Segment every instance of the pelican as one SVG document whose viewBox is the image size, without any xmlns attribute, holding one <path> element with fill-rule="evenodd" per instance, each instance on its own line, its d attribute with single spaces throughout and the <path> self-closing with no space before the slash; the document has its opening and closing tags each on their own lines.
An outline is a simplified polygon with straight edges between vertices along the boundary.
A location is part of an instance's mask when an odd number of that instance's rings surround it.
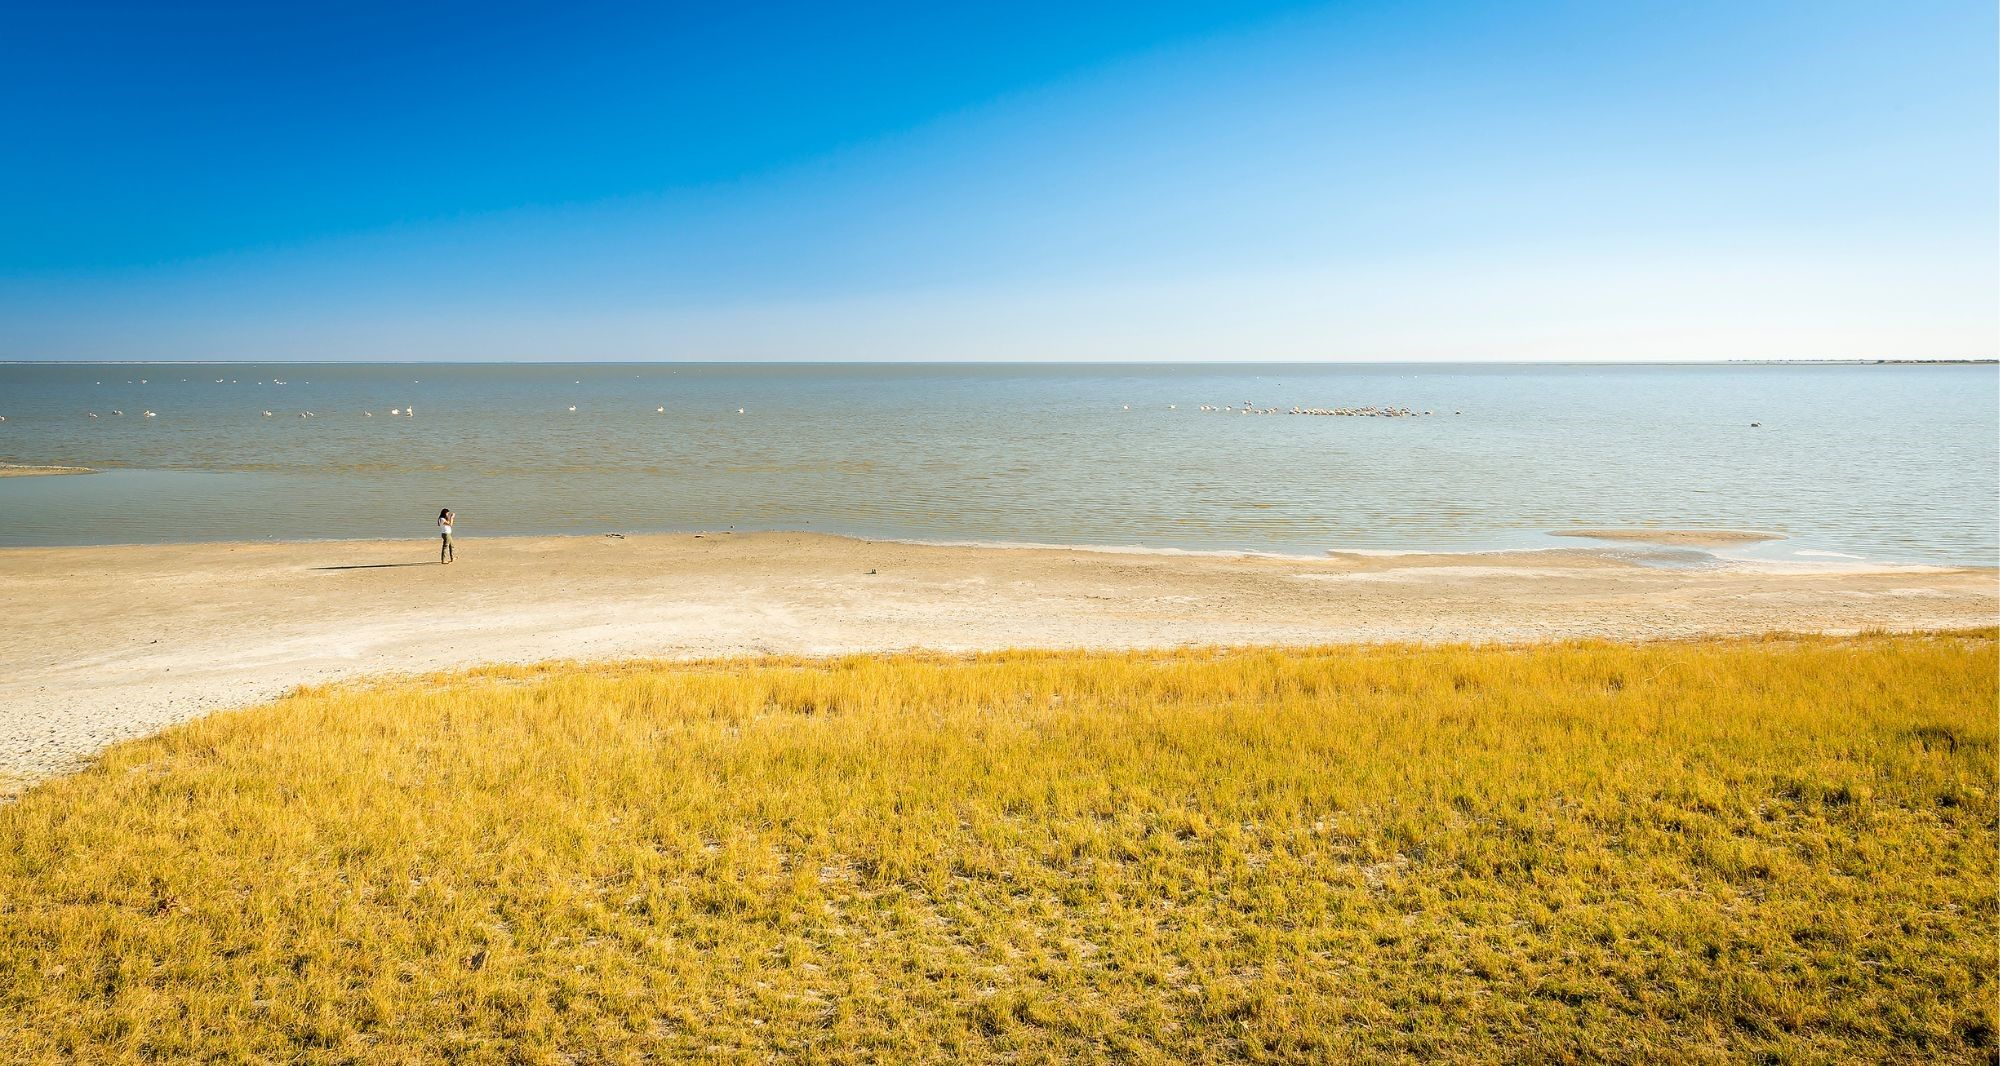
<svg viewBox="0 0 2000 1066">
<path fill-rule="evenodd" d="M 364 417 L 372 417 L 372 412 L 364 411 Z"/>
<path fill-rule="evenodd" d="M 115 416 L 122 416 L 123 414 L 122 410 L 113 410 L 112 414 Z"/>
<path fill-rule="evenodd" d="M 87 412 L 88 417 L 95 419 L 99 417 L 95 412 Z"/>
<path fill-rule="evenodd" d="M 568 411 L 574 413 L 577 409 L 576 405 L 571 404 L 568 408 Z"/>
<path fill-rule="evenodd" d="M 1168 407 L 1169 410 L 1173 410 L 1177 409 L 1177 405 L 1169 404 Z"/>
<path fill-rule="evenodd" d="M 144 417 L 148 418 L 152 418 L 157 417 L 157 413 L 150 410 L 144 411 Z"/>
<path fill-rule="evenodd" d="M 405 416 L 410 417 L 414 416 L 414 407 L 405 407 L 404 412 Z"/>
<path fill-rule="evenodd" d="M 656 408 L 656 413 L 665 413 L 665 408 L 663 405 Z"/>
<path fill-rule="evenodd" d="M 391 412 L 392 416 L 401 416 L 401 408 L 392 408 Z"/>
<path fill-rule="evenodd" d="M 745 408 L 739 407 L 737 411 L 738 414 L 741 415 L 745 413 Z"/>
<path fill-rule="evenodd" d="M 273 412 L 266 410 L 262 412 L 263 417 L 269 418 L 273 416 Z"/>
</svg>

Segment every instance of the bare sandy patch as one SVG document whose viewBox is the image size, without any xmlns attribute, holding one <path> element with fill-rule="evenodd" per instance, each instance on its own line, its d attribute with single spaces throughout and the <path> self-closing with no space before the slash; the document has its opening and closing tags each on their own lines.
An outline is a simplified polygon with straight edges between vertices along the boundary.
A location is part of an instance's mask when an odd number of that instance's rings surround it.
<svg viewBox="0 0 2000 1066">
<path fill-rule="evenodd" d="M 1300 581 L 1418 582 L 1456 581 L 1483 578 L 1588 578 L 1595 570 L 1583 567 L 1554 567 L 1526 565 L 1504 566 L 1471 564 L 1458 565 L 1400 566 L 1386 569 L 1327 574 L 1311 573 L 1296 575 Z"/>
<path fill-rule="evenodd" d="M 434 540 L 2 549 L 0 557 L 0 779 L 21 782 L 62 770 L 111 743 L 224 707 L 266 700 L 293 686 L 370 675 L 425 672 L 488 663 L 773 654 L 820 655 L 917 649 L 1110 648 L 1418 641 L 1519 642 L 1584 637 L 1639 639 L 1770 632 L 1945 629 L 1992 625 L 2000 618 L 2000 586 L 1992 569 L 1857 572 L 1816 567 L 1673 570 L 1638 566 L 1605 552 L 1562 550 L 1501 554 L 1295 557 L 928 545 L 792 533 L 464 539 L 456 564 L 438 566 Z"/>
</svg>

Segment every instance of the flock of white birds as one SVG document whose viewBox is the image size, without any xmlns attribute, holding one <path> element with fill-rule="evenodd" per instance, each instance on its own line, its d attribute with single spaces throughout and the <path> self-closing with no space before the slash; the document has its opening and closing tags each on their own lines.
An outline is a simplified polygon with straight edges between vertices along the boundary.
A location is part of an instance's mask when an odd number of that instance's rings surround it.
<svg viewBox="0 0 2000 1066">
<path fill-rule="evenodd" d="M 1288 411 L 1277 407 L 1256 406 L 1247 401 L 1239 405 L 1198 404 L 1197 411 L 1210 413 L 1315 415 L 1320 416 L 1405 417 L 1435 414 L 1430 409 L 1419 412 L 1408 408 L 1367 406 L 1361 407 L 1326 408 L 1293 406 Z M 414 405 L 390 408 L 388 415 L 398 417 L 415 417 Z M 297 414 L 302 420 L 319 417 L 311 410 L 298 410 Z M 240 384 L 237 379 L 215 379 L 215 384 Z M 142 412 L 142 418 L 157 418 L 157 412 L 148 409 Z M 268 384 L 283 387 L 287 382 L 273 378 Z M 579 409 L 576 404 L 568 404 L 567 413 L 577 413 Z M 654 408 L 657 414 L 668 413 L 665 404 Z M 272 410 L 261 411 L 264 418 L 277 417 Z M 374 418 L 374 411 L 360 411 L 361 417 Z M 748 413 L 746 407 L 737 407 L 736 414 L 741 415 Z M 88 417 L 96 420 L 99 416 L 95 411 L 86 411 Z M 1164 404 L 1165 410 L 1177 410 L 1177 404 Z M 112 410 L 111 415 L 123 417 L 123 410 Z M 1131 412 L 1132 404 L 1124 404 L 1121 409 Z M 138 379 L 136 384 L 145 385 L 149 379 Z M 4 415 L 0 415 L 0 424 L 8 421 Z M 266 385 L 265 381 L 256 381 L 255 385 Z M 1463 411 L 1452 411 L 1453 415 L 1462 415 Z M 135 384 L 129 379 L 126 384 Z"/>
<path fill-rule="evenodd" d="M 1364 407 L 1360 408 L 1303 408 L 1295 406 L 1288 410 L 1275 407 L 1255 407 L 1248 404 L 1219 406 L 1203 404 L 1196 409 L 1202 412 L 1269 415 L 1276 414 L 1364 417 L 1404 417 L 1434 415 L 1430 410 L 1419 411 L 1403 408 Z M 415 406 L 390 408 L 387 414 L 396 417 L 415 417 Z M 299 409 L 296 413 L 300 419 L 318 418 L 317 412 Z M 157 412 L 148 409 L 141 412 L 143 418 L 158 418 Z M 274 411 L 265 408 L 261 413 L 264 418 L 277 417 Z M 125 411 L 113 409 L 108 413 L 115 417 L 124 417 Z M 566 409 L 568 413 L 578 413 L 579 407 L 572 403 Z M 101 417 L 96 411 L 86 411 L 87 418 L 96 419 Z M 666 414 L 668 408 L 663 405 L 655 407 L 655 413 Z M 362 410 L 360 416 L 374 418 L 374 411 Z M 746 408 L 738 407 L 735 413 L 742 416 L 748 412 Z M 1176 410 L 1178 405 L 1166 404 L 1165 409 Z M 0 423 L 7 422 L 7 417 L 0 414 Z M 1123 405 L 1123 410 L 1130 411 L 1132 405 Z M 1462 415 L 1463 411 L 1452 411 L 1453 415 Z"/>
</svg>

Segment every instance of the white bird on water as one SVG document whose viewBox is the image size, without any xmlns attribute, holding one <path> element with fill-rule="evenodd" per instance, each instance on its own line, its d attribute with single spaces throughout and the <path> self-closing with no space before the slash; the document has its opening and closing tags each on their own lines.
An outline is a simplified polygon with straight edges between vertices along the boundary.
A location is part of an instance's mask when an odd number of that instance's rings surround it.
<svg viewBox="0 0 2000 1066">
<path fill-rule="evenodd" d="M 144 411 L 144 417 L 149 418 L 157 417 L 157 413 L 150 410 Z"/>
<path fill-rule="evenodd" d="M 737 411 L 738 414 L 741 415 L 745 413 L 745 408 L 739 407 Z"/>
<path fill-rule="evenodd" d="M 570 412 L 576 412 L 577 408 L 576 405 L 571 404 L 573 405 L 569 405 L 568 410 Z"/>
<path fill-rule="evenodd" d="M 263 417 L 269 418 L 273 416 L 273 412 L 266 410 L 262 412 Z"/>
<path fill-rule="evenodd" d="M 394 416 L 400 416 L 401 412 L 401 408 L 392 408 L 391 413 Z"/>
<path fill-rule="evenodd" d="M 99 417 L 95 412 L 87 412 L 88 417 L 95 419 Z"/>
<path fill-rule="evenodd" d="M 656 408 L 656 413 L 665 413 L 665 408 L 663 405 Z"/>
</svg>

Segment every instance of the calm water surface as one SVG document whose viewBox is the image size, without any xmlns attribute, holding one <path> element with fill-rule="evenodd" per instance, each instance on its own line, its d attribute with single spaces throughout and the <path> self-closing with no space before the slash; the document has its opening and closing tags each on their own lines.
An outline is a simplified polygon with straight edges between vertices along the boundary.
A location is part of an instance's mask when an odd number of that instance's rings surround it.
<svg viewBox="0 0 2000 1066">
<path fill-rule="evenodd" d="M 1774 556 L 1994 564 L 2000 552 L 2000 371 L 1992 366 L 1297 366 L 690 365 L 0 364 L 0 462 L 96 466 L 106 473 L 77 477 L 0 478 L 0 545 L 427 536 L 439 506 L 457 509 L 463 536 L 775 528 L 919 539 L 1102 544 L 1316 553 L 1331 549 L 1493 548 L 1543 544 L 1545 531 L 1580 525 L 1716 526 L 1788 532 Z M 1437 412 L 1426 418 L 1345 418 L 1200 412 L 1243 403 L 1281 408 L 1392 405 Z"/>
</svg>

